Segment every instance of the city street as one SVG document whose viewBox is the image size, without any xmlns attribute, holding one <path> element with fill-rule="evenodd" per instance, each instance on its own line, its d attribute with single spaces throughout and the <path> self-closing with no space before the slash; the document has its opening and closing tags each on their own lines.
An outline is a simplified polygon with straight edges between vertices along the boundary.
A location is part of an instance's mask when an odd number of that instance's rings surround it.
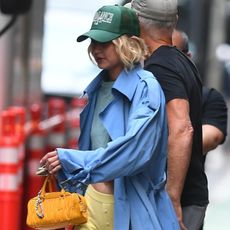
<svg viewBox="0 0 230 230">
<path fill-rule="evenodd" d="M 205 222 L 204 230 L 215 230 L 219 229 L 224 230 L 230 230 L 230 166 L 229 168 L 230 162 L 230 145 L 228 139 L 227 143 L 210 152 L 209 152 L 208 156 L 206 160 L 206 170 L 208 178 L 209 184 L 210 203 L 208 207 Z"/>
</svg>

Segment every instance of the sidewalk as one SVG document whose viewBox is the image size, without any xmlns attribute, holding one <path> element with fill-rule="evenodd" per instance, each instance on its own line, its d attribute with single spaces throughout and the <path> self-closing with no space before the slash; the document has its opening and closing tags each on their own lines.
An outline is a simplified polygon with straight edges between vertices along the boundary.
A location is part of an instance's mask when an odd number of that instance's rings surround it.
<svg viewBox="0 0 230 230">
<path fill-rule="evenodd" d="M 223 146 L 219 146 L 218 148 L 210 152 L 209 153 L 206 160 L 206 172 L 208 177 L 209 189 L 210 203 L 207 210 L 205 221 L 204 230 L 215 230 L 219 229 L 224 230 L 230 230 L 230 149 Z"/>
</svg>

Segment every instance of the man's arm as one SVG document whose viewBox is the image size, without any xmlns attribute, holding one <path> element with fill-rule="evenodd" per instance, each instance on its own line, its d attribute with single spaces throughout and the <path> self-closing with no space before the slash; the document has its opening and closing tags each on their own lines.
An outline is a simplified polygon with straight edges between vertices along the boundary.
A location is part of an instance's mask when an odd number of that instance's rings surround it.
<svg viewBox="0 0 230 230">
<path fill-rule="evenodd" d="M 183 229 L 182 214 L 181 204 L 180 201 L 185 179 L 190 162 L 191 154 L 192 150 L 193 130 L 189 115 L 189 105 L 187 100 L 181 99 L 173 99 L 167 103 L 167 111 L 169 131 L 168 150 L 168 163 L 167 190 L 170 196 L 174 206 L 179 221 L 182 229 Z"/>
<path fill-rule="evenodd" d="M 203 102 L 202 107 L 202 128 L 203 136 L 202 134 L 203 144 L 203 154 L 206 155 L 209 151 L 214 149 L 219 145 L 223 143 L 224 143 L 227 133 L 227 106 L 224 98 L 220 92 L 213 88 L 211 88 L 203 87 L 202 92 L 202 98 Z"/>
<path fill-rule="evenodd" d="M 205 155 L 211 150 L 215 149 L 218 145 L 222 143 L 225 137 L 222 131 L 216 127 L 212 125 L 204 124 L 203 126 L 202 124 L 202 129 L 203 135 L 202 133 L 203 147 L 203 154 Z"/>
</svg>

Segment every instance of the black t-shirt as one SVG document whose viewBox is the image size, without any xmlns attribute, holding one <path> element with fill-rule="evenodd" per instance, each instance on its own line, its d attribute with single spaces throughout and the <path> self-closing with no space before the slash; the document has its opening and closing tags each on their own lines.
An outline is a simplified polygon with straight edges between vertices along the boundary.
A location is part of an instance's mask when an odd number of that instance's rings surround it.
<svg viewBox="0 0 230 230">
<path fill-rule="evenodd" d="M 190 108 L 190 118 L 194 130 L 192 152 L 191 160 L 186 178 L 181 200 L 182 206 L 195 205 L 203 206 L 208 204 L 208 196 L 207 179 L 204 170 L 204 166 L 202 158 L 202 125 L 201 121 L 202 107 L 202 84 L 197 70 L 193 62 L 177 49 L 174 47 L 166 46 L 162 46 L 157 49 L 145 63 L 145 69 L 153 73 L 159 82 L 165 94 L 166 102 L 168 102 L 173 99 L 179 98 L 188 100 Z"/>
<path fill-rule="evenodd" d="M 224 98 L 216 89 L 212 88 L 208 88 L 204 86 L 202 90 L 202 124 L 207 124 L 212 125 L 216 127 L 220 130 L 221 130 L 225 137 L 226 137 L 227 133 L 227 108 L 226 103 Z M 225 139 L 222 142 L 222 143 L 226 140 Z"/>
</svg>

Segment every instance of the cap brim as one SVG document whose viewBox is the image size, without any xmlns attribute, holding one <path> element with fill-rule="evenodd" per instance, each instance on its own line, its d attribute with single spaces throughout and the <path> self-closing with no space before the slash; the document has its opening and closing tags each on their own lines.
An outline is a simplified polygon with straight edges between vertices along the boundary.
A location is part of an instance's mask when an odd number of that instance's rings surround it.
<svg viewBox="0 0 230 230">
<path fill-rule="evenodd" d="M 98 30 L 91 30 L 87 32 L 82 35 L 81 35 L 77 38 L 77 42 L 81 42 L 87 39 L 88 38 L 90 38 L 98 42 L 104 43 L 107 42 L 111 41 L 121 36 L 121 34 L 114 33 L 106 31 Z"/>
</svg>

